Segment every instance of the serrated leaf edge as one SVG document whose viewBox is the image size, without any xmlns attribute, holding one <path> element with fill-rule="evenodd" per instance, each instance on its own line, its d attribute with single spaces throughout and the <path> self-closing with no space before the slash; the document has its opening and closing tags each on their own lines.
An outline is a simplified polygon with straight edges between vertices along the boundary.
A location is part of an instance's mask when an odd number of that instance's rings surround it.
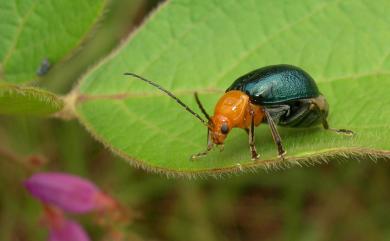
<svg viewBox="0 0 390 241">
<path fill-rule="evenodd" d="M 45 90 L 32 87 L 27 87 L 11 84 L 0 83 L 0 97 L 3 97 L 7 95 L 18 95 L 26 97 L 30 99 L 34 99 L 39 101 L 43 103 L 51 105 L 56 110 L 49 113 L 48 112 L 49 115 L 59 111 L 64 107 L 64 103 L 61 98 L 53 93 L 50 92 Z"/>
<path fill-rule="evenodd" d="M 79 113 L 80 112 L 75 112 L 75 114 L 78 119 L 86 128 L 91 135 L 108 149 L 133 166 L 153 173 L 162 174 L 168 177 L 182 177 L 190 179 L 200 177 L 213 177 L 218 178 L 235 174 L 250 172 L 254 172 L 258 170 L 272 171 L 285 169 L 298 166 L 299 167 L 315 166 L 316 165 L 330 162 L 334 159 L 340 162 L 351 160 L 359 161 L 367 159 L 375 162 L 379 160 L 383 160 L 390 161 L 390 151 L 367 148 L 352 147 L 350 148 L 344 147 L 321 150 L 314 154 L 310 154 L 306 153 L 292 157 L 287 157 L 283 160 L 279 158 L 254 161 L 251 163 L 242 164 L 238 163 L 234 166 L 207 169 L 194 171 L 192 170 L 179 170 L 171 169 L 160 166 L 153 166 L 149 165 L 144 161 L 131 156 L 116 148 L 107 143 L 106 141 L 94 131 Z M 190 160 L 182 160 L 184 162 Z"/>
</svg>

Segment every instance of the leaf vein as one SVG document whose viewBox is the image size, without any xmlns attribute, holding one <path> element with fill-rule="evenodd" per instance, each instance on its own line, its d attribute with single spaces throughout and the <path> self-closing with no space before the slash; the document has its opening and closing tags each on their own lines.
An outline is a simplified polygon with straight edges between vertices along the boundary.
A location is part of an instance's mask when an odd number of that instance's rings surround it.
<svg viewBox="0 0 390 241">
<path fill-rule="evenodd" d="M 4 68 L 7 62 L 15 51 L 16 47 L 23 30 L 25 26 L 27 21 L 33 12 L 39 1 L 35 0 L 34 1 L 31 6 L 27 12 L 23 17 L 21 20 L 15 35 L 13 43 L 8 50 L 6 55 L 4 57 L 2 63 L 3 61 L 3 64 Z"/>
<path fill-rule="evenodd" d="M 265 39 L 265 40 L 254 46 L 254 48 L 253 48 L 248 51 L 244 52 L 233 64 L 223 71 L 213 79 L 215 79 L 217 83 L 223 79 L 226 75 L 239 66 L 239 64 L 257 52 L 256 50 L 260 49 L 263 46 L 268 43 L 273 39 L 277 37 L 283 33 L 288 31 L 310 19 L 318 13 L 325 10 L 329 5 L 330 7 L 330 2 L 326 2 L 326 3 L 315 9 L 296 21 L 291 23 L 287 24 L 278 31 L 276 33 L 272 34 Z M 337 4 L 341 0 L 337 0 L 333 2 Z"/>
<path fill-rule="evenodd" d="M 120 103 L 120 108 L 124 110 L 124 112 L 134 119 L 136 119 L 148 129 L 152 130 L 152 131 L 160 133 L 167 137 L 167 139 L 171 140 L 172 141 L 178 140 L 179 141 L 196 147 L 200 147 L 198 144 L 188 140 L 188 139 L 179 138 L 178 136 L 172 135 L 173 134 L 166 131 L 165 131 L 158 126 L 147 120 L 139 113 L 136 114 L 131 111 L 127 107 L 123 101 L 118 101 L 115 103 Z"/>
</svg>

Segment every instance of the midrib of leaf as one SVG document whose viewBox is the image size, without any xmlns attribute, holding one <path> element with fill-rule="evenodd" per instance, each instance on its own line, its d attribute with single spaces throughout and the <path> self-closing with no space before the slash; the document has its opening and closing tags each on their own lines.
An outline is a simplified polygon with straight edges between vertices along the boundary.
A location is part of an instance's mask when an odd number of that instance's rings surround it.
<svg viewBox="0 0 390 241">
<path fill-rule="evenodd" d="M 37 0 L 33 0 L 33 2 L 32 4 L 25 15 L 21 18 L 20 23 L 15 34 L 15 36 L 10 47 L 7 52 L 4 56 L 3 60 L 1 61 L 3 66 L 6 66 L 7 61 L 8 61 L 15 49 L 17 45 L 18 41 L 28 19 L 34 10 L 37 5 L 39 1 Z M 15 7 L 15 11 L 17 11 L 16 9 L 16 5 Z"/>
<path fill-rule="evenodd" d="M 141 124 L 154 133 L 160 133 L 164 135 L 166 139 L 174 141 L 175 140 L 177 140 L 185 144 L 188 144 L 195 147 L 201 148 L 202 146 L 196 143 L 189 141 L 189 139 L 184 139 L 174 135 L 171 135 L 173 134 L 166 131 L 165 131 L 157 126 L 152 122 L 143 117 L 140 114 L 134 113 L 127 108 L 123 101 L 118 100 L 119 105 L 122 110 L 128 115 L 130 119 L 134 120 L 138 120 Z"/>
<path fill-rule="evenodd" d="M 127 91 L 129 92 L 125 92 L 114 94 L 92 94 L 78 93 L 76 92 L 77 97 L 77 101 L 76 102 L 71 104 L 76 104 L 87 101 L 102 99 L 106 99 L 119 100 L 133 98 L 143 98 L 152 97 L 165 96 L 165 94 L 160 92 L 153 91 L 143 92 L 135 92 Z M 195 91 L 199 93 L 200 94 L 209 94 L 213 93 L 217 94 L 221 94 L 225 91 L 224 89 L 210 88 L 206 88 L 204 89 L 194 89 L 178 90 L 174 90 L 176 96 L 178 96 L 193 95 Z"/>
<path fill-rule="evenodd" d="M 113 94 L 90 94 L 75 92 L 77 96 L 76 95 L 77 101 L 70 104 L 75 105 L 83 102 L 96 100 L 103 99 L 122 100 L 134 98 L 144 98 L 164 96 L 167 95 L 156 90 L 152 88 L 150 91 L 144 92 L 133 92 L 129 91 Z M 347 79 L 355 79 L 367 77 L 374 77 L 385 76 L 389 75 L 390 78 L 390 72 L 382 71 L 375 71 L 373 72 L 342 76 L 334 78 L 326 79 L 326 81 L 317 81 L 320 83 L 324 82 L 328 83 L 332 83 Z M 213 94 L 211 93 L 219 94 L 223 94 L 226 89 L 212 88 L 204 88 L 198 89 L 187 89 L 183 90 L 183 89 L 178 90 L 173 89 L 172 91 L 177 97 L 192 95 L 196 92 L 200 94 Z M 128 78 L 131 79 L 131 77 Z"/>
</svg>

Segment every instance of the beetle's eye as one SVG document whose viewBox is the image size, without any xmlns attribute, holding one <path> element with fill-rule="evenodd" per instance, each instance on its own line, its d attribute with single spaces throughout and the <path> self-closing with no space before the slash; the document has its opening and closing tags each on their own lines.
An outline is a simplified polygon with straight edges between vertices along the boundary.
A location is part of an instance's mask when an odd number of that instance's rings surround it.
<svg viewBox="0 0 390 241">
<path fill-rule="evenodd" d="M 223 123 L 221 127 L 221 133 L 226 135 L 229 131 L 229 129 L 227 123 Z"/>
</svg>

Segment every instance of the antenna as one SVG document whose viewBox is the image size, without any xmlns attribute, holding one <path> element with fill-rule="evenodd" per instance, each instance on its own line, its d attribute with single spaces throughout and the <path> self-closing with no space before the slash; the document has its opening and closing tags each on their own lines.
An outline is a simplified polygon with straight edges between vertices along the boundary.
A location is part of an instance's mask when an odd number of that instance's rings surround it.
<svg viewBox="0 0 390 241">
<path fill-rule="evenodd" d="M 165 89 L 161 86 L 155 83 L 140 76 L 136 74 L 132 73 L 124 73 L 124 75 L 127 75 L 135 77 L 155 87 L 164 92 L 172 98 L 180 105 L 183 107 L 189 112 L 201 121 L 204 125 L 208 126 L 208 123 L 197 114 L 172 93 Z"/>
<path fill-rule="evenodd" d="M 210 122 L 210 117 L 204 108 L 198 96 L 198 94 L 196 91 L 194 94 L 196 102 L 197 102 L 198 106 L 203 114 L 204 114 L 208 121 L 209 120 Z"/>
</svg>

